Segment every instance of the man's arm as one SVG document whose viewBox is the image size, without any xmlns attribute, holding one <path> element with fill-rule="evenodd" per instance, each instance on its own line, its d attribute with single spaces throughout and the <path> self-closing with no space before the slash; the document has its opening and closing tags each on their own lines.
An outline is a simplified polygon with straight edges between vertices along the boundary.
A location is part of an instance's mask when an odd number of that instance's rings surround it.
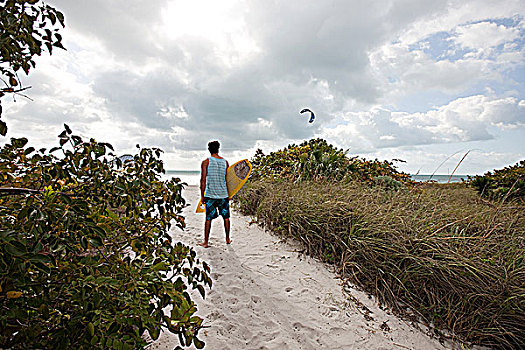
<svg viewBox="0 0 525 350">
<path fill-rule="evenodd" d="M 204 202 L 204 195 L 206 187 L 206 183 L 207 169 L 209 162 L 208 158 L 201 163 L 201 174 L 200 185 L 201 197 L 201 201 Z"/>
</svg>

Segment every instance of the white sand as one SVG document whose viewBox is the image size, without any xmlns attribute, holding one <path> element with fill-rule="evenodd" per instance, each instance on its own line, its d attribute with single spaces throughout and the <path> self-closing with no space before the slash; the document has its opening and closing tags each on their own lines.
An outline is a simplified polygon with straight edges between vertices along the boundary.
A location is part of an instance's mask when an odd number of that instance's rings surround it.
<svg viewBox="0 0 525 350">
<path fill-rule="evenodd" d="M 192 293 L 198 307 L 198 315 L 204 318 L 207 328 L 201 331 L 200 338 L 206 342 L 206 349 L 220 350 L 229 349 L 439 349 L 451 349 L 452 344 L 444 345 L 386 311 L 380 309 L 374 299 L 355 289 L 343 290 L 341 282 L 328 266 L 298 253 L 299 247 L 282 241 L 254 224 L 250 225 L 251 219 L 233 211 L 232 218 L 231 245 L 225 245 L 224 231 L 221 218 L 213 221 L 210 239 L 211 248 L 206 249 L 196 245 L 203 239 L 203 215 L 193 213 L 199 196 L 197 186 L 186 189 L 184 195 L 190 205 L 185 211 L 187 227 L 185 231 L 175 228 L 172 235 L 175 239 L 195 247 L 199 257 L 208 262 L 212 268 L 213 288 L 208 291 L 204 301 L 198 293 Z M 149 349 L 174 349 L 178 344 L 178 337 L 164 331 L 159 339 Z"/>
</svg>

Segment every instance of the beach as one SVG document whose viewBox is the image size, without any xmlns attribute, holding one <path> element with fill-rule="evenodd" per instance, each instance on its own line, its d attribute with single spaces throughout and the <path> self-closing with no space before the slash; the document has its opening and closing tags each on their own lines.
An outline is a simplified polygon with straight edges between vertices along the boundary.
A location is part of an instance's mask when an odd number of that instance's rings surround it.
<svg viewBox="0 0 525 350">
<path fill-rule="evenodd" d="M 182 192 L 189 206 L 184 211 L 187 226 L 184 231 L 173 227 L 171 234 L 174 239 L 194 247 L 199 257 L 210 264 L 213 287 L 207 293 L 204 301 L 198 293 L 192 292 L 192 297 L 197 303 L 198 315 L 203 318 L 205 327 L 199 334 L 199 338 L 206 342 L 206 349 L 414 349 L 449 349 L 455 347 L 449 343 L 442 344 L 439 340 L 430 336 L 430 331 L 420 324 L 417 329 L 407 321 L 401 320 L 376 303 L 374 298 L 352 287 L 345 286 L 329 266 L 302 254 L 299 246 L 290 241 L 284 242 L 262 229 L 249 218 L 233 210 L 232 217 L 231 245 L 226 245 L 221 218 L 213 221 L 210 239 L 210 248 L 206 249 L 197 245 L 202 239 L 203 215 L 194 213 L 199 197 L 198 187 L 190 186 Z M 174 349 L 178 344 L 178 337 L 166 331 L 148 349 Z"/>
</svg>

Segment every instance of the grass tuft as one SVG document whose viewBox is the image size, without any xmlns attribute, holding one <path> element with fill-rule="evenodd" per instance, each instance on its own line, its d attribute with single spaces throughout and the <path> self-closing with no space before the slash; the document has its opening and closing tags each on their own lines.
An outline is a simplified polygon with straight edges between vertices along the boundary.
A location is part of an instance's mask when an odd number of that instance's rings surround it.
<svg viewBox="0 0 525 350">
<path fill-rule="evenodd" d="M 254 216 L 268 229 L 282 236 L 295 238 L 301 242 L 309 254 L 335 265 L 343 277 L 373 294 L 399 314 L 407 316 L 411 314 L 428 324 L 450 332 L 464 341 L 499 348 L 519 349 L 525 347 L 525 206 L 515 201 L 493 203 L 480 198 L 475 191 L 464 184 L 421 184 L 411 188 L 384 186 L 384 180 L 372 186 L 354 182 L 348 183 L 292 182 L 284 181 L 260 180 L 247 186 L 238 198 L 240 209 L 245 214 Z"/>
</svg>

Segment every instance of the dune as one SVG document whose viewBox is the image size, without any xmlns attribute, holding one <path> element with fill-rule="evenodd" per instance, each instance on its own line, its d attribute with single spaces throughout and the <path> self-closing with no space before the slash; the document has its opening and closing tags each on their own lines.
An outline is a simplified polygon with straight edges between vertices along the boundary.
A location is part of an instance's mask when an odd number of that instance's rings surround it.
<svg viewBox="0 0 525 350">
<path fill-rule="evenodd" d="M 395 316 L 385 308 L 379 306 L 373 297 L 353 287 L 344 284 L 328 266 L 301 253 L 300 247 L 292 242 L 285 242 L 252 223 L 250 218 L 232 210 L 232 245 L 226 245 L 221 218 L 213 221 L 210 239 L 210 248 L 206 249 L 197 245 L 203 238 L 203 215 L 194 213 L 195 206 L 199 199 L 198 187 L 192 186 L 184 190 L 184 196 L 190 205 L 185 211 L 187 227 L 183 232 L 175 228 L 172 232 L 174 239 L 195 247 L 199 257 L 210 263 L 213 286 L 204 299 L 197 293 L 192 293 L 198 308 L 198 315 L 204 318 L 206 328 L 202 330 L 199 337 L 207 343 L 205 349 L 382 349 L 451 349 L 455 344 L 441 342 L 431 335 L 430 331 L 421 325 L 417 327 Z M 178 344 L 178 337 L 168 332 L 163 332 L 158 340 L 148 348 L 153 349 L 174 349 Z"/>
</svg>

